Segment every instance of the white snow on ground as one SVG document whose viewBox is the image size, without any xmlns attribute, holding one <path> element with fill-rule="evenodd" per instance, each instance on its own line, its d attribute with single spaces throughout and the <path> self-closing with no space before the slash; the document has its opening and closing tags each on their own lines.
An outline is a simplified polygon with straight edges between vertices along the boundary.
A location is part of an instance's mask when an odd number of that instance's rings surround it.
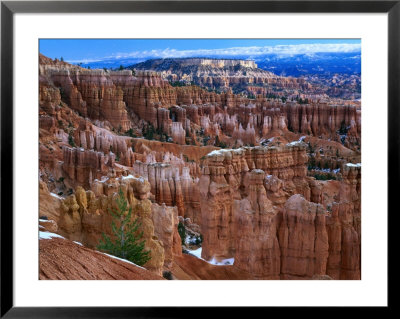
<svg viewBox="0 0 400 319">
<path fill-rule="evenodd" d="M 303 136 L 301 137 L 300 138 L 298 141 L 300 142 L 304 142 L 303 141 L 306 137 L 307 136 Z"/>
<path fill-rule="evenodd" d="M 352 163 L 347 163 L 346 166 L 351 167 L 361 167 L 361 163 L 354 164 Z"/>
<path fill-rule="evenodd" d="M 205 260 L 202 258 L 201 257 L 202 248 L 201 247 L 195 250 L 188 251 L 190 255 L 194 255 L 193 256 L 203 260 L 211 264 L 221 266 L 233 265 L 234 261 L 234 258 L 225 259 L 221 261 L 218 262 L 214 257 L 209 261 Z"/>
<path fill-rule="evenodd" d="M 234 261 L 234 258 L 225 259 L 219 262 L 214 259 L 216 258 L 214 258 L 208 263 L 215 265 L 233 265 Z"/>
<path fill-rule="evenodd" d="M 75 243 L 81 246 L 83 246 L 82 243 L 76 241 L 72 241 Z"/>
<path fill-rule="evenodd" d="M 122 180 L 128 179 L 132 178 L 133 180 L 134 176 L 130 174 L 131 175 L 123 176 L 122 175 Z"/>
<path fill-rule="evenodd" d="M 202 247 L 198 248 L 199 249 L 189 251 L 189 255 L 190 254 L 200 259 L 202 259 L 201 257 Z"/>
<path fill-rule="evenodd" d="M 208 156 L 223 155 L 225 153 L 235 152 L 236 153 L 240 153 L 244 150 L 240 148 L 236 149 L 221 149 L 215 150 L 207 154 L 206 156 Z"/>
<path fill-rule="evenodd" d="M 64 199 L 62 197 L 54 193 L 50 192 L 50 195 L 59 199 Z"/>
<path fill-rule="evenodd" d="M 51 220 L 41 219 L 39 219 L 39 222 L 53 222 Z"/>
<path fill-rule="evenodd" d="M 285 145 L 290 146 L 298 146 L 303 145 L 303 142 L 301 141 L 293 141 Z"/>
<path fill-rule="evenodd" d="M 230 151 L 232 150 L 230 149 L 221 149 L 219 150 L 215 150 L 207 154 L 207 156 L 224 155 L 222 154 Z"/>
<path fill-rule="evenodd" d="M 141 177 L 136 177 L 130 174 L 130 175 L 120 177 L 123 179 L 121 180 L 129 179 L 133 179 L 137 180 L 142 183 L 144 183 L 145 179 L 144 177 L 140 176 Z"/>
<path fill-rule="evenodd" d="M 265 172 L 263 170 L 259 169 L 254 169 L 251 171 L 258 174 L 262 174 Z"/>
<path fill-rule="evenodd" d="M 326 172 L 326 173 L 330 173 L 331 171 L 328 167 L 328 169 L 323 168 L 325 169 L 319 169 L 319 171 Z"/>
<path fill-rule="evenodd" d="M 196 243 L 196 237 L 194 236 L 186 235 L 185 239 L 185 243 L 188 244 L 190 244 L 195 245 Z"/>
<path fill-rule="evenodd" d="M 39 226 L 40 229 L 44 229 L 44 226 L 40 225 Z"/>
<path fill-rule="evenodd" d="M 336 169 L 334 169 L 333 172 L 337 174 L 340 170 L 340 168 Z"/>
<path fill-rule="evenodd" d="M 120 258 L 106 253 L 102 253 L 102 254 L 107 255 L 107 256 L 112 258 L 115 259 L 131 264 L 142 269 L 146 270 L 146 269 L 132 262 L 125 259 Z"/>
<path fill-rule="evenodd" d="M 60 238 L 65 239 L 65 238 L 59 235 L 54 233 L 46 232 L 39 231 L 39 239 L 42 240 L 40 239 L 45 239 Z"/>
<path fill-rule="evenodd" d="M 102 176 L 100 182 L 102 183 L 106 182 L 109 178 L 106 176 Z"/>
</svg>

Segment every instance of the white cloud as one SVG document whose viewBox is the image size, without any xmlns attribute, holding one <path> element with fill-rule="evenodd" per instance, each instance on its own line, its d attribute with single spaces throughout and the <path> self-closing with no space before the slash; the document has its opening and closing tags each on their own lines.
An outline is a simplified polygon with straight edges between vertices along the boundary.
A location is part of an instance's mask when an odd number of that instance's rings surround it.
<svg viewBox="0 0 400 319">
<path fill-rule="evenodd" d="M 103 59 L 78 59 L 76 60 L 67 60 L 67 62 L 72 63 L 81 63 L 79 62 L 86 64 L 88 63 L 99 62 L 103 61 Z"/>
<path fill-rule="evenodd" d="M 269 54 L 291 54 L 291 55 L 307 53 L 311 54 L 321 52 L 359 52 L 361 49 L 361 44 L 338 43 L 336 44 L 308 44 L 286 45 L 264 46 L 240 47 L 235 47 L 220 49 L 207 49 L 185 50 L 179 50 L 167 48 L 166 49 L 154 50 L 135 51 L 128 53 L 119 53 L 109 57 L 112 58 L 138 58 L 157 57 L 161 58 L 174 57 L 208 56 L 229 56 L 250 55 L 255 56 Z"/>
<path fill-rule="evenodd" d="M 273 54 L 281 55 L 312 54 L 324 52 L 361 52 L 361 44 L 359 43 L 352 44 L 348 43 L 340 43 L 330 44 L 316 43 L 314 44 L 304 44 L 286 45 L 264 46 L 236 47 L 218 49 L 206 49 L 184 50 L 178 50 L 171 48 L 147 50 L 120 53 L 116 53 L 107 57 L 96 59 L 73 60 L 67 61 L 74 63 L 81 62 L 85 63 L 98 62 L 109 59 L 137 58 L 137 59 L 160 58 L 175 58 L 212 56 L 213 57 L 229 57 L 246 56 L 251 58 L 255 58 L 262 55 Z"/>
</svg>

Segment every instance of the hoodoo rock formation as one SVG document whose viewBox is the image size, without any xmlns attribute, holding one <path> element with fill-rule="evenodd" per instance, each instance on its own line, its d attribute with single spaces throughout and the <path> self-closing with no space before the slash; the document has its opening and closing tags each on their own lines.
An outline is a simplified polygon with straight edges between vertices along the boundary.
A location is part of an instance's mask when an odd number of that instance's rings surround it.
<svg viewBox="0 0 400 319">
<path fill-rule="evenodd" d="M 306 176 L 306 145 L 300 142 L 280 148 L 257 147 L 231 150 L 215 151 L 208 155 L 199 183 L 202 218 L 202 231 L 204 238 L 202 256 L 205 260 L 234 258 L 236 267 L 249 272 L 257 277 L 267 279 L 280 279 L 310 278 L 314 275 L 328 274 L 335 279 L 360 279 L 359 258 L 360 239 L 359 235 L 359 166 L 347 165 L 341 182 L 334 181 L 336 189 L 330 198 L 323 198 L 311 194 L 324 193 L 324 188 L 332 188 L 331 182 L 318 182 Z M 335 266 L 336 272 L 329 271 L 330 251 L 334 252 L 333 260 L 338 259 Z M 341 221 L 337 220 L 341 206 L 344 214 L 351 214 Z M 337 234 L 331 230 L 334 223 L 339 228 Z M 337 240 L 343 245 L 338 248 Z M 342 233 L 342 226 L 347 230 Z M 344 245 L 342 237 L 347 241 Z"/>
<path fill-rule="evenodd" d="M 132 176 L 124 177 L 118 179 L 110 175 L 107 180 L 99 181 L 95 181 L 92 186 L 92 190 L 85 191 L 81 186 L 77 187 L 74 194 L 68 196 L 67 198 L 58 200 L 61 208 L 61 215 L 54 220 L 58 225 L 58 233 L 63 236 L 71 240 L 77 241 L 90 248 L 94 248 L 98 245 L 103 233 L 112 236 L 111 224 L 112 216 L 110 210 L 115 205 L 118 189 L 122 189 L 127 199 L 132 210 L 132 218 L 138 218 L 143 231 L 143 240 L 145 240 L 145 248 L 151 252 L 151 260 L 145 265 L 147 269 L 152 270 L 161 275 L 162 267 L 164 263 L 164 251 L 163 244 L 157 238 L 154 233 L 154 226 L 152 214 L 152 204 L 148 199 L 150 188 L 149 183 L 142 178 L 136 178 Z M 177 235 L 172 232 L 172 238 Z M 168 211 L 169 216 L 174 212 Z"/>
<path fill-rule="evenodd" d="M 315 97 L 314 87 L 301 78 L 286 78 L 258 68 L 254 61 L 199 58 L 151 60 L 134 66 L 132 70 L 91 70 L 39 55 L 39 230 L 57 234 L 65 239 L 55 238 L 40 241 L 41 279 L 160 279 L 162 274 L 170 279 L 361 279 L 361 163 L 361 109 L 359 101 Z M 139 220 L 146 248 L 152 258 L 144 265 L 145 271 L 133 265 L 124 268 L 124 263 L 95 251 L 103 234 L 112 235 L 110 208 L 115 208 L 118 189 L 122 190 L 133 217 Z M 83 258 L 85 254 L 99 262 L 104 272 L 86 264 Z M 66 265 L 85 272 L 79 274 L 57 266 L 65 254 Z M 252 94 L 233 94 L 243 89 Z M 71 255 L 76 253 L 78 257 L 75 264 Z M 49 256 L 54 253 L 56 257 L 53 261 Z"/>
<path fill-rule="evenodd" d="M 157 73 L 152 71 L 138 71 L 134 76 L 130 70 L 117 71 L 89 70 L 76 67 L 42 65 L 40 69 L 40 100 L 44 110 L 50 110 L 61 100 L 83 116 L 108 122 L 116 130 L 124 132 L 133 127 L 133 123 L 139 119 L 151 125 L 150 129 L 164 134 L 177 144 L 192 143 L 196 144 L 200 138 L 219 136 L 219 139 L 232 146 L 238 141 L 243 144 L 256 144 L 263 137 L 279 132 L 292 132 L 316 136 L 341 142 L 348 147 L 355 149 L 360 145 L 361 115 L 357 106 L 346 104 L 332 104 L 325 102 L 311 100 L 308 104 L 299 104 L 294 101 L 284 102 L 260 96 L 252 100 L 245 97 L 236 95 L 229 91 L 218 94 L 193 86 L 173 87 Z M 56 94 L 59 87 L 60 97 Z"/>
</svg>

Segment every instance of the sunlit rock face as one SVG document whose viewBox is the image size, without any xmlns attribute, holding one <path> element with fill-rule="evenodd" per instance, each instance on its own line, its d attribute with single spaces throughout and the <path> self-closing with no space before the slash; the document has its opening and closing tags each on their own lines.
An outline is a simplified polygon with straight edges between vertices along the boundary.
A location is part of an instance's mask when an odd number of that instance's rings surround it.
<svg viewBox="0 0 400 319">
<path fill-rule="evenodd" d="M 277 148 L 259 147 L 214 151 L 207 155 L 199 183 L 202 217 L 202 227 L 205 234 L 203 246 L 203 254 L 206 259 L 214 256 L 221 257 L 232 257 L 236 249 L 235 245 L 237 241 L 235 234 L 240 234 L 235 230 L 236 218 L 241 219 L 241 223 L 256 223 L 257 218 L 253 221 L 245 221 L 245 217 L 240 215 L 235 217 L 235 211 L 241 211 L 246 208 L 249 212 L 255 210 L 251 207 L 259 201 L 265 204 L 261 210 L 261 214 L 269 212 L 268 219 L 274 220 L 270 215 L 277 215 L 273 211 L 272 202 L 267 196 L 267 190 L 265 185 L 265 175 L 274 175 L 283 180 L 288 194 L 296 192 L 296 185 L 303 185 L 302 181 L 306 176 L 305 164 L 307 160 L 304 145 L 299 145 Z M 309 190 L 301 188 L 301 191 L 309 198 Z M 262 193 L 258 192 L 262 189 Z"/>
<path fill-rule="evenodd" d="M 201 225 L 204 238 L 202 256 L 205 260 L 235 258 L 234 265 L 260 278 L 269 279 L 309 279 L 316 275 L 328 275 L 335 279 L 360 279 L 359 192 L 360 165 L 349 166 L 344 172 L 342 181 L 319 182 L 312 178 L 306 176 L 306 159 L 305 145 L 300 142 L 280 148 L 261 147 L 215 151 L 208 155 L 199 182 L 202 218 Z M 315 195 L 327 192 L 327 197 Z"/>
<path fill-rule="evenodd" d="M 95 181 L 92 186 L 92 190 L 85 191 L 80 185 L 75 189 L 74 194 L 70 195 L 64 199 L 59 199 L 60 212 L 59 216 L 53 216 L 58 226 L 58 233 L 63 236 L 71 240 L 77 241 L 90 248 L 96 248 L 98 245 L 103 233 L 112 237 L 112 218 L 111 209 L 116 208 L 116 199 L 118 195 L 118 190 L 122 189 L 132 211 L 132 219 L 138 218 L 138 222 L 140 223 L 146 250 L 151 250 L 151 259 L 146 263 L 145 267 L 161 275 L 162 268 L 164 263 L 165 255 L 163 243 L 155 235 L 153 218 L 157 223 L 162 217 L 154 218 L 154 214 L 162 213 L 154 207 L 155 213 L 152 212 L 152 204 L 148 198 L 150 190 L 150 184 L 142 178 L 129 177 L 117 178 L 111 174 L 103 181 Z M 171 231 L 172 226 L 165 223 L 160 224 L 158 230 L 159 234 L 167 233 Z M 172 223 L 176 224 L 176 216 L 169 206 L 166 210 L 171 210 L 167 214 Z M 165 236 L 161 237 L 166 243 L 170 255 L 172 248 L 167 245 L 171 241 Z M 175 236 L 172 231 L 171 236 Z"/>
</svg>

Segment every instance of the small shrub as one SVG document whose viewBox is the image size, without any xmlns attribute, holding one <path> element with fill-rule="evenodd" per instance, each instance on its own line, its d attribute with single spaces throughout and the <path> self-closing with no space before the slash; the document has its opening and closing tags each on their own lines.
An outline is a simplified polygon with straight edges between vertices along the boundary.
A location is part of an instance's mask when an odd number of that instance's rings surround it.
<svg viewBox="0 0 400 319">
<path fill-rule="evenodd" d="M 218 134 L 215 138 L 215 146 L 222 148 L 226 148 L 227 146 L 227 144 L 219 139 Z"/>
<path fill-rule="evenodd" d="M 163 272 L 162 274 L 165 279 L 169 280 L 173 280 L 173 277 L 171 272 L 169 271 L 163 271 Z"/>
<path fill-rule="evenodd" d="M 181 242 L 183 246 L 184 245 L 186 236 L 186 230 L 184 225 L 180 222 L 179 221 L 178 228 L 178 232 L 181 238 Z"/>
<path fill-rule="evenodd" d="M 344 119 L 341 123 L 341 125 L 339 131 L 338 131 L 340 135 L 346 135 L 348 131 L 348 127 L 346 127 Z"/>
<path fill-rule="evenodd" d="M 148 125 L 142 130 L 142 134 L 144 138 L 149 140 L 153 140 L 154 136 L 155 130 L 153 126 L 153 125 L 150 124 Z"/>
<path fill-rule="evenodd" d="M 134 133 L 132 128 L 129 129 L 129 130 L 125 132 L 125 135 L 132 137 L 136 137 L 136 134 Z"/>
<path fill-rule="evenodd" d="M 308 170 L 314 169 L 316 166 L 315 158 L 314 157 L 310 157 L 308 165 Z"/>
<path fill-rule="evenodd" d="M 314 176 L 316 180 L 324 180 L 322 181 L 331 180 L 336 180 L 336 177 L 333 175 L 329 173 L 330 174 L 315 174 Z"/>
<path fill-rule="evenodd" d="M 315 150 L 312 146 L 310 142 L 308 142 L 309 153 L 311 154 L 314 153 Z"/>
<path fill-rule="evenodd" d="M 75 147 L 76 146 L 73 138 L 72 135 L 69 135 L 68 138 L 68 143 L 73 147 Z"/>
</svg>

